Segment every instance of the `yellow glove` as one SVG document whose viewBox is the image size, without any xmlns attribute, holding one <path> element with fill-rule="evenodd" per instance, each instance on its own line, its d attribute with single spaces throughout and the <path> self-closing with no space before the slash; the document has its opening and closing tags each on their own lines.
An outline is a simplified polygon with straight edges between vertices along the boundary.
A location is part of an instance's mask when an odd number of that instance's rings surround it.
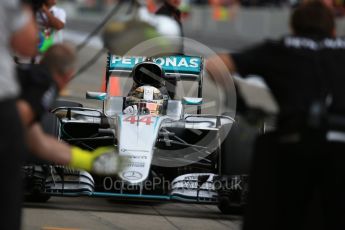
<svg viewBox="0 0 345 230">
<path fill-rule="evenodd" d="M 124 158 L 119 156 L 120 155 L 115 154 L 115 147 L 99 147 L 93 151 L 89 151 L 73 146 L 71 149 L 71 160 L 69 164 L 70 167 L 81 169 L 98 174 L 103 175 L 112 175 L 116 174 L 123 169 L 125 162 Z"/>
</svg>

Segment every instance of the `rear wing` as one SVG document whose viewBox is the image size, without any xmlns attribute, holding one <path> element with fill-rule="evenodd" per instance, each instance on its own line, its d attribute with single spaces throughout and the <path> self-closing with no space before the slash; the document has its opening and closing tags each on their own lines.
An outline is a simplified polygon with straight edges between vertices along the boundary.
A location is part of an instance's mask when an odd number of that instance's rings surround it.
<svg viewBox="0 0 345 230">
<path fill-rule="evenodd" d="M 178 80 L 185 80 L 198 81 L 202 75 L 203 69 L 203 58 L 195 56 L 187 56 L 178 55 L 174 56 L 166 56 L 151 58 L 153 62 L 161 66 L 165 73 L 168 78 L 175 78 Z M 122 73 L 130 73 L 136 65 L 140 63 L 148 60 L 148 58 L 140 56 L 141 57 L 130 57 L 126 56 L 108 55 L 108 71 L 111 73 L 115 72 Z"/>
<path fill-rule="evenodd" d="M 196 56 L 175 55 L 173 56 L 166 56 L 156 57 L 150 58 L 153 62 L 161 66 L 164 71 L 167 78 L 175 78 L 176 80 L 191 81 L 198 81 L 198 97 L 202 98 L 203 73 L 204 63 L 204 58 Z M 136 65 L 149 59 L 147 57 L 137 56 L 119 56 L 108 53 L 107 59 L 106 72 L 106 85 L 108 88 L 109 77 L 114 73 L 131 73 L 133 69 Z"/>
</svg>

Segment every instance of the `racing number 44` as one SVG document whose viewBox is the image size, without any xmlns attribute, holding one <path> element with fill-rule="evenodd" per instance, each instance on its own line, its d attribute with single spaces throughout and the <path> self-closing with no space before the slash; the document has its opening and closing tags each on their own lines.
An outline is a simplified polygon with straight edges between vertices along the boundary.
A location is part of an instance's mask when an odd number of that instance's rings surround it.
<svg viewBox="0 0 345 230">
<path fill-rule="evenodd" d="M 149 116 L 141 117 L 140 120 L 138 116 L 130 116 L 123 119 L 124 122 L 131 122 L 129 123 L 134 124 L 138 122 L 142 122 L 146 124 L 147 125 L 151 125 L 153 123 L 152 118 L 152 116 Z"/>
</svg>

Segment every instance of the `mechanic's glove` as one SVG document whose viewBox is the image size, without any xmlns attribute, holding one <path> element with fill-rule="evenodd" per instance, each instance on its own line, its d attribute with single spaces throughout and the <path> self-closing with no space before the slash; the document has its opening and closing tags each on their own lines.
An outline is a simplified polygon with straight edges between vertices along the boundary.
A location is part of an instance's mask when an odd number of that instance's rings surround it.
<svg viewBox="0 0 345 230">
<path fill-rule="evenodd" d="M 89 151 L 76 147 L 71 147 L 71 160 L 69 164 L 70 167 L 81 169 L 101 175 L 114 175 L 121 171 L 125 167 L 127 160 L 127 158 L 122 157 L 116 154 L 115 153 L 115 149 L 112 147 L 100 147 L 93 151 Z"/>
</svg>

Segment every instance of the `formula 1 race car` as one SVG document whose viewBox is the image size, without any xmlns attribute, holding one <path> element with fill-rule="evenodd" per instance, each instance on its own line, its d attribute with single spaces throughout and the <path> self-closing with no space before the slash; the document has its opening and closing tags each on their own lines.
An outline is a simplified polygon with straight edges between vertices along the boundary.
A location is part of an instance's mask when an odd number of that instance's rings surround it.
<svg viewBox="0 0 345 230">
<path fill-rule="evenodd" d="M 171 56 L 150 58 L 138 57 L 121 57 L 109 54 L 107 58 L 106 79 L 107 93 L 87 92 L 86 98 L 103 101 L 103 109 L 84 108 L 80 103 L 60 101 L 44 123 L 46 130 L 61 140 L 80 147 L 91 150 L 101 146 L 116 145 L 117 153 L 129 157 L 128 166 L 117 176 L 100 176 L 62 166 L 45 164 L 28 164 L 24 167 L 27 199 L 34 201 L 46 201 L 52 196 L 93 196 L 152 200 L 174 201 L 217 204 L 222 212 L 229 213 L 245 204 L 247 190 L 248 158 L 243 151 L 232 156 L 232 144 L 229 150 L 229 139 L 239 128 L 233 117 L 222 115 L 212 115 L 202 114 L 203 58 L 190 56 Z M 198 81 L 198 94 L 196 98 L 186 97 L 180 100 L 174 100 L 169 97 L 167 86 L 171 80 Z M 112 96 L 110 90 L 114 73 L 119 77 L 126 77 L 133 80 L 133 86 L 127 96 Z M 190 106 L 195 107 L 195 114 L 185 114 L 185 108 Z M 221 134 L 229 131 L 232 128 L 224 144 L 221 143 Z M 237 137 L 237 146 L 244 144 Z"/>
</svg>

